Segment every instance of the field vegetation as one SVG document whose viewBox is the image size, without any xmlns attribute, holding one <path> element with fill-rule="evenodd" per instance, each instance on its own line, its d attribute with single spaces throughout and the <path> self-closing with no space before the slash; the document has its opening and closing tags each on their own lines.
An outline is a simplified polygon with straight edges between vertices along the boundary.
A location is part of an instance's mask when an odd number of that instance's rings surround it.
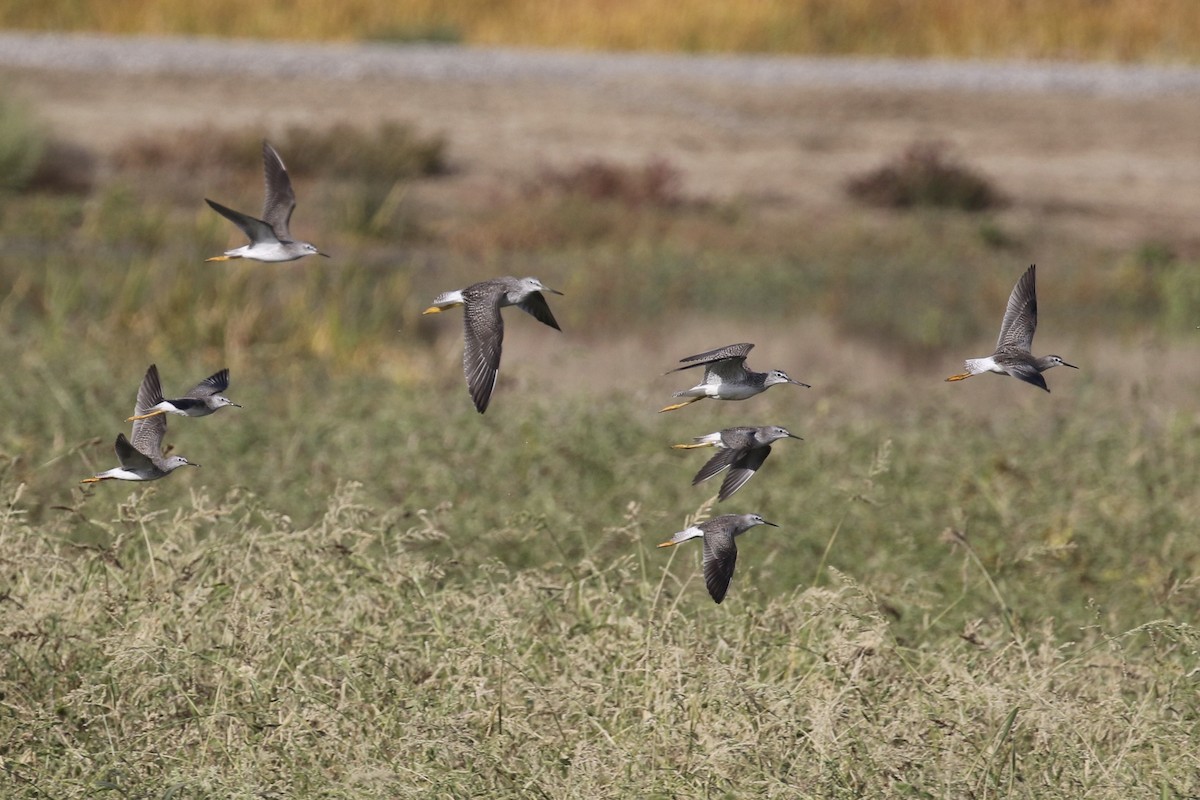
<svg viewBox="0 0 1200 800">
<path fill-rule="evenodd" d="M 749 3 L 691 0 L 681 3 L 664 0 L 563 0 L 550 4 L 527 0 L 513 2 L 412 0 L 401 3 L 355 0 L 334 4 L 311 0 L 290 3 L 284 14 L 277 4 L 250 4 L 226 0 L 198 4 L 175 0 L 52 0 L 43 3 L 13 2 L 0 7 L 0 27 L 133 33 L 209 35 L 262 38 L 456 42 L 468 44 L 682 52 L 733 52 L 962 58 L 1013 58 L 1195 63 L 1200 52 L 1200 6 L 1189 0 L 994 0 L 985 4 L 955 0 L 759 0 Z"/>
<path fill-rule="evenodd" d="M 261 203 L 261 170 L 253 157 L 196 159 L 178 141 L 206 141 L 215 153 L 254 153 L 257 132 L 186 132 L 160 142 L 140 139 L 106 157 L 87 186 L 26 182 L 0 197 L 0 357 L 8 368 L 0 399 L 0 757 L 9 797 L 994 797 L 1185 798 L 1200 795 L 1199 537 L 1200 418 L 1195 403 L 1200 266 L 1183 243 L 1156 241 L 1116 251 L 1008 213 L 1021 197 L 996 210 L 863 208 L 838 220 L 795 219 L 750 203 L 690 195 L 686 176 L 665 161 L 632 166 L 593 161 L 536 174 L 479 202 L 456 183 L 452 141 L 399 125 L 332 138 L 298 129 L 282 142 L 301 200 L 291 227 L 334 257 L 277 265 L 203 263 L 240 238 L 201 198 L 252 211 Z M 550 297 L 562 335 L 510 312 L 500 383 L 487 416 L 474 413 L 463 383 L 458 315 L 419 315 L 437 292 L 505 273 L 537 275 L 566 295 Z M 150 485 L 77 483 L 115 463 L 111 446 L 148 364 L 157 363 L 170 393 L 228 365 L 235 408 L 201 420 L 170 418 L 168 442 L 201 466 Z M 1039 263 L 1039 352 L 1058 352 L 1083 369 L 1049 372 L 1050 396 L 1007 377 L 943 384 L 965 356 L 987 354 L 1015 276 Z M 814 388 L 778 387 L 746 404 L 702 403 L 666 416 L 655 412 L 691 375 L 662 376 L 680 357 L 731 341 L 757 341 L 752 364 L 784 368 Z M 700 456 L 667 445 L 738 423 L 782 423 L 806 439 L 778 449 L 754 480 L 727 502 L 714 506 L 715 486 L 690 487 Z M 699 546 L 653 547 L 699 516 L 755 510 L 781 526 L 747 534 L 729 597 L 718 607 L 704 593 Z M 382 166 L 373 179 L 306 169 L 301 141 L 317 151 L 353 140 L 356 157 Z M 33 125 L 22 113 L 6 112 L 4 126 Z"/>
</svg>

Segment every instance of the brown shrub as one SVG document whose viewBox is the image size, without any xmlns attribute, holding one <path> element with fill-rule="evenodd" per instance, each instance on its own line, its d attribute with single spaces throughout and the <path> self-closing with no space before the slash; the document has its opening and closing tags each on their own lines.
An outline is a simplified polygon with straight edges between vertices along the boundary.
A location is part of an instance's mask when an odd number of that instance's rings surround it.
<svg viewBox="0 0 1200 800">
<path fill-rule="evenodd" d="M 372 181 L 392 181 L 402 178 L 433 176 L 447 173 L 446 142 L 443 136 L 421 136 L 408 124 L 384 121 L 371 132 L 343 123 L 319 130 L 295 126 L 290 127 L 280 136 L 267 137 L 280 152 L 293 175 L 314 176 Z M 154 169 L 171 168 L 192 172 L 205 169 L 252 171 L 261 170 L 261 131 L 226 131 L 205 127 L 135 138 L 119 148 L 112 159 L 119 169 Z"/>
<path fill-rule="evenodd" d="M 687 202 L 681 190 L 681 172 L 664 159 L 656 159 L 639 166 L 626 166 L 592 158 L 567 169 L 544 171 L 529 189 L 529 193 L 536 196 L 546 192 L 581 196 L 591 201 L 613 202 L 632 207 L 650 206 L 660 208 L 676 208 Z"/>
<path fill-rule="evenodd" d="M 846 188 L 851 196 L 866 204 L 890 208 L 931 207 L 953 208 L 968 211 L 978 211 L 1003 205 L 1005 201 L 1002 195 L 985 176 L 965 165 L 952 153 L 944 142 L 916 142 L 892 161 L 848 181 Z"/>
</svg>

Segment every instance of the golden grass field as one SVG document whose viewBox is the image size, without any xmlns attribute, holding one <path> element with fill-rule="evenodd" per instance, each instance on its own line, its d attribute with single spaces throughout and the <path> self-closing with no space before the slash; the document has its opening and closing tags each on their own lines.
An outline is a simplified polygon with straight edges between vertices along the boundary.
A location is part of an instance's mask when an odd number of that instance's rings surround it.
<svg viewBox="0 0 1200 800">
<path fill-rule="evenodd" d="M 953 0 L 767 0 L 733 3 L 710 0 L 602 0 L 571 0 L 549 3 L 526 0 L 515 2 L 408 0 L 402 3 L 356 0 L 333 4 L 310 0 L 291 3 L 283 14 L 277 5 L 218 0 L 202 4 L 170 0 L 87 0 L 58 2 L 16 3 L 0 8 L 0 27 L 138 33 L 207 35 L 261 38 L 362 40 L 366 39 L 455 41 L 467 44 L 679 52 L 736 52 L 962 58 L 1012 58 L 1194 63 L 1200 50 L 1200 8 L 1189 0 L 997 0 L 981 3 Z"/>
<path fill-rule="evenodd" d="M 22 798 L 768 797 L 1193 798 L 1199 795 L 1200 417 L 1200 251 L 1195 136 L 1200 108 L 1177 97 L 752 88 L 641 79 L 637 86 L 427 81 L 280 80 L 6 70 L 0 143 L 32 139 L 58 159 L 94 165 L 90 179 L 70 186 L 52 169 L 0 195 L 0 621 L 0 794 Z M 153 361 L 174 390 L 228 365 L 237 409 L 169 423 L 169 446 L 203 465 L 149 485 L 77 483 L 109 465 L 141 375 Z M 566 294 L 550 298 L 561 334 L 509 310 L 501 378 L 487 416 L 475 414 L 464 387 L 458 315 L 420 315 L 437 292 L 506 272 L 536 275 Z M 849 197 L 845 184 L 919 142 L 939 140 L 996 186 L 1007 204 L 985 211 L 868 208 Z M 202 198 L 252 212 L 261 202 L 260 139 L 275 142 L 292 170 L 299 202 L 291 230 L 334 256 L 285 264 L 203 263 L 242 238 Z M 1051 395 L 999 375 L 946 384 L 965 357 L 988 353 L 1012 282 L 1036 261 L 1042 321 L 1034 345 L 1082 367 L 1048 372 Z M 753 400 L 657 412 L 690 375 L 663 375 L 683 356 L 733 341 L 756 341 L 752 365 L 783 368 L 813 388 L 779 387 Z M 754 481 L 720 505 L 713 485 L 688 485 L 702 458 L 668 445 L 741 423 L 781 423 L 806 439 L 779 446 Z M 694 518 L 753 510 L 782 526 L 747 533 L 729 596 L 718 607 L 704 591 L 699 547 L 654 548 Z"/>
</svg>

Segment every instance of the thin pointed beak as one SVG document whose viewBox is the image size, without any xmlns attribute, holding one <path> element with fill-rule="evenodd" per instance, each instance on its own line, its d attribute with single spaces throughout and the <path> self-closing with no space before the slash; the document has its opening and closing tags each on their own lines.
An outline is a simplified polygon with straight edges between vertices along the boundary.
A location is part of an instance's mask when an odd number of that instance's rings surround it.
<svg viewBox="0 0 1200 800">
<path fill-rule="evenodd" d="M 812 388 L 811 385 L 793 379 L 789 379 L 789 382 L 796 385 L 806 388 Z"/>
<path fill-rule="evenodd" d="M 316 254 L 327 258 L 331 258 L 332 257 L 328 254 L 317 250 Z"/>
<path fill-rule="evenodd" d="M 228 404 L 232 406 L 233 407 L 242 408 L 244 407 L 240 404 L 232 403 Z"/>
<path fill-rule="evenodd" d="M 561 296 L 565 294 L 561 291 L 555 289 L 551 289 L 547 288 L 546 291 L 548 291 L 554 294 Z"/>
<path fill-rule="evenodd" d="M 803 441 L 803 437 L 793 434 L 789 432 L 788 437 Z"/>
<path fill-rule="evenodd" d="M 763 519 L 763 524 L 768 525 L 774 527 L 780 527 L 778 524 L 764 520 Z"/>
<path fill-rule="evenodd" d="M 200 465 L 192 462 L 188 462 L 188 465 L 191 466 L 199 468 L 202 466 Z"/>
<path fill-rule="evenodd" d="M 1079 367 L 1075 365 L 1063 361 L 1062 364 L 1064 366 L 1071 367 L 1069 368 L 1079 369 Z"/>
</svg>

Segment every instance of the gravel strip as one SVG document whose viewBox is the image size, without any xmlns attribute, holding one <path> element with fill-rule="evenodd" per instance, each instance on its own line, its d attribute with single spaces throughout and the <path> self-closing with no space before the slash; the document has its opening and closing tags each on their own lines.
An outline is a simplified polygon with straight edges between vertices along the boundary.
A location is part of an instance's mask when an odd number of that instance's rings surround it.
<svg viewBox="0 0 1200 800">
<path fill-rule="evenodd" d="M 369 77 L 469 81 L 482 83 L 533 80 L 573 83 L 616 81 L 653 77 L 763 87 L 799 87 L 1085 93 L 1119 95 L 1140 95 L 1200 92 L 1200 68 L 1045 62 L 998 62 L 723 55 L 707 56 L 546 51 L 419 44 L 274 42 L 201 38 L 0 32 L 0 67 L 129 73 L 236 74 L 266 78 L 313 78 L 353 80 Z"/>
</svg>

